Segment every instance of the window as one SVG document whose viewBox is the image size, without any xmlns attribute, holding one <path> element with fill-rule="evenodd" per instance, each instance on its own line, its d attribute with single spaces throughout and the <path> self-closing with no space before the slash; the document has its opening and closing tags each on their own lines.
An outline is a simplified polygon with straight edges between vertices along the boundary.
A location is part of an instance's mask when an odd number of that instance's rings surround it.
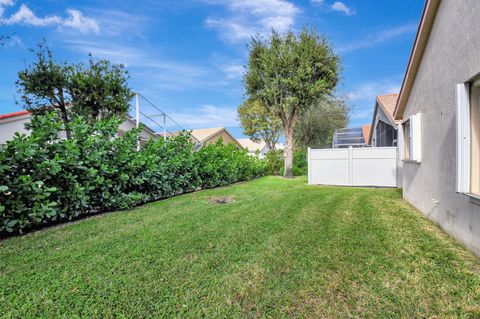
<svg viewBox="0 0 480 319">
<path fill-rule="evenodd" d="M 396 133 L 394 128 L 390 125 L 382 121 L 378 121 L 375 132 L 376 134 L 375 142 L 375 146 L 380 147 L 388 147 L 395 146 L 394 142 L 396 139 Z"/>
<path fill-rule="evenodd" d="M 411 116 L 403 123 L 404 141 L 404 160 L 409 161 L 421 163 L 421 114 L 416 114 Z"/>
<path fill-rule="evenodd" d="M 406 160 L 410 160 L 410 147 L 411 143 L 410 124 L 410 120 L 408 120 L 403 124 L 404 142 L 404 159 Z"/>
<path fill-rule="evenodd" d="M 480 196 L 480 79 L 467 83 L 458 84 L 456 92 L 457 108 L 457 192 Z"/>
</svg>

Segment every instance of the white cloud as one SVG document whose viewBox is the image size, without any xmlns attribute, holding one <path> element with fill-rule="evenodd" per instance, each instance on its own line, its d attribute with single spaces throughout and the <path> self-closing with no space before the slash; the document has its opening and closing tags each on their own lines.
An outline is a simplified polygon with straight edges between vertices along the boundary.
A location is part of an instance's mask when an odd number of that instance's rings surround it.
<svg viewBox="0 0 480 319">
<path fill-rule="evenodd" d="M 290 16 L 298 13 L 300 11 L 296 6 L 289 2 L 284 0 L 265 0 L 261 1 L 255 0 L 229 0 L 230 6 L 235 13 L 237 10 L 244 11 L 248 11 L 256 15 L 271 15 Z"/>
<path fill-rule="evenodd" d="M 94 19 L 84 16 L 80 11 L 71 9 L 67 10 L 67 15 L 66 19 L 56 15 L 50 15 L 43 17 L 38 17 L 26 4 L 22 4 L 17 12 L 14 13 L 9 17 L 1 21 L 8 25 L 20 24 L 40 27 L 51 26 L 56 26 L 60 28 L 71 28 L 79 31 L 83 33 L 88 33 L 92 32 L 98 34 L 100 30 L 98 23 Z M 7 0 L 0 0 L 0 12 L 3 16 L 3 5 L 12 5 L 12 2 Z"/>
<path fill-rule="evenodd" d="M 209 70 L 203 66 L 201 66 L 169 60 L 152 54 L 139 48 L 119 44 L 110 42 L 100 42 L 84 40 L 70 40 L 65 43 L 69 49 L 87 54 L 91 53 L 95 59 L 107 59 L 113 63 L 121 63 L 127 66 L 133 77 L 137 79 L 146 79 L 141 81 L 143 85 L 158 90 L 162 89 L 175 90 L 183 90 L 195 87 L 204 87 L 212 82 Z"/>
<path fill-rule="evenodd" d="M 354 9 L 339 1 L 335 1 L 330 7 L 332 10 L 342 12 L 345 14 L 350 16 L 355 14 L 356 13 Z"/>
<path fill-rule="evenodd" d="M 401 83 L 402 79 L 402 75 L 391 77 L 374 81 L 370 81 L 362 83 L 357 86 L 350 92 L 346 95 L 349 103 L 354 106 L 350 116 L 350 121 L 357 124 L 361 123 L 368 124 L 372 121 L 372 115 L 375 103 L 376 97 L 380 95 L 394 93 L 399 93 Z"/>
<path fill-rule="evenodd" d="M 336 1 L 330 4 L 328 3 L 323 0 L 310 0 L 310 3 L 314 6 L 318 6 L 325 9 L 325 11 L 335 11 L 340 12 L 348 16 L 356 15 L 356 11 L 352 8 L 348 6 L 344 3 L 340 1 Z"/>
<path fill-rule="evenodd" d="M 267 34 L 272 28 L 280 32 L 286 32 L 294 23 L 296 16 L 301 10 L 293 4 L 285 0 L 266 0 L 262 1 L 250 0 L 230 0 L 223 2 L 209 0 L 209 3 L 226 5 L 232 15 L 226 18 L 209 17 L 206 21 L 206 26 L 218 30 L 223 38 L 231 42 L 239 42 L 249 40 L 254 34 Z"/>
<path fill-rule="evenodd" d="M 98 24 L 94 19 L 87 17 L 83 16 L 83 15 L 80 11 L 72 9 L 68 9 L 66 13 L 70 16 L 62 22 L 62 26 L 66 27 L 70 27 L 78 30 L 83 33 L 87 33 L 91 31 L 97 34 L 101 31 Z"/>
<path fill-rule="evenodd" d="M 89 13 L 94 16 L 101 30 L 101 33 L 103 37 L 122 35 L 123 39 L 132 36 L 130 35 L 140 36 L 150 18 L 146 15 L 134 14 L 130 12 L 126 12 L 117 10 L 93 8 L 89 8 Z"/>
<path fill-rule="evenodd" d="M 228 57 L 219 55 L 213 55 L 212 63 L 215 69 L 219 70 L 222 73 L 226 80 L 236 80 L 241 79 L 245 71 L 244 63 L 238 59 L 232 59 Z"/>
<path fill-rule="evenodd" d="M 191 108 L 181 112 L 174 112 L 169 115 L 187 129 L 194 129 L 216 127 L 230 127 L 239 125 L 237 118 L 237 111 L 235 107 L 225 107 L 210 105 L 203 105 L 198 108 Z"/>
<path fill-rule="evenodd" d="M 352 41 L 347 44 L 343 46 L 339 46 L 338 50 L 341 52 L 347 52 L 356 50 L 361 49 L 373 47 L 379 44 L 384 43 L 402 36 L 405 35 L 415 33 L 417 29 L 417 23 L 409 23 L 407 24 L 395 27 L 384 29 L 378 32 L 368 35 L 362 39 Z"/>
<path fill-rule="evenodd" d="M 239 64 L 229 64 L 222 67 L 222 70 L 225 74 L 227 78 L 227 79 L 231 79 L 240 78 L 242 77 L 245 71 L 245 67 L 243 65 Z"/>
<path fill-rule="evenodd" d="M 13 0 L 0 0 L 0 19 L 3 15 L 4 11 L 4 7 L 11 6 L 14 4 Z"/>
<path fill-rule="evenodd" d="M 401 82 L 401 80 L 385 79 L 377 81 L 373 81 L 364 83 L 358 86 L 351 92 L 347 94 L 347 98 L 352 101 L 368 101 L 374 103 L 376 96 L 384 94 L 395 93 L 399 93 Z"/>
<path fill-rule="evenodd" d="M 41 26 L 56 25 L 61 23 L 62 19 L 57 16 L 47 16 L 43 18 L 37 17 L 30 8 L 26 4 L 22 4 L 19 10 L 4 21 L 7 25 L 18 24 L 30 25 L 37 26 Z"/>
<path fill-rule="evenodd" d="M 66 42 L 70 48 L 86 53 L 91 53 L 96 58 L 104 58 L 109 60 L 114 63 L 121 63 L 133 67 L 138 67 L 154 69 L 158 72 L 159 70 L 176 72 L 188 75 L 189 76 L 196 76 L 205 74 L 205 69 L 202 67 L 186 64 L 179 63 L 148 55 L 141 50 L 137 48 L 127 46 L 123 46 L 113 43 L 100 43 L 95 41 L 79 40 L 71 40 Z"/>
</svg>

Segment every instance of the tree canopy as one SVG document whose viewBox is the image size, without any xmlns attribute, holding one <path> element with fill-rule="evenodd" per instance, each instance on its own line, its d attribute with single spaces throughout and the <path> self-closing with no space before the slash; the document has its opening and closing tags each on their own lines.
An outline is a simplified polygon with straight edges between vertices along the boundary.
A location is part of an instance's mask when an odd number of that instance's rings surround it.
<svg viewBox="0 0 480 319">
<path fill-rule="evenodd" d="M 340 128 L 346 127 L 348 123 L 349 113 L 350 107 L 341 99 L 322 99 L 316 103 L 301 116 L 295 128 L 295 146 L 298 148 L 304 148 L 311 147 L 320 148 L 331 147 L 334 131 Z"/>
<path fill-rule="evenodd" d="M 269 112 L 267 108 L 258 100 L 246 100 L 238 109 L 238 113 L 243 129 L 244 134 L 248 135 L 253 141 L 258 142 L 264 140 L 269 150 L 276 151 L 276 146 L 283 131 L 283 127 L 280 119 Z"/>
<path fill-rule="evenodd" d="M 244 79 L 247 99 L 258 100 L 272 114 L 282 122 L 286 139 L 285 160 L 285 177 L 293 177 L 292 173 L 294 141 L 294 130 L 298 117 L 307 111 L 311 105 L 322 99 L 331 95 L 339 81 L 340 63 L 339 58 L 333 51 L 325 37 L 319 35 L 314 31 L 305 28 L 297 35 L 292 30 L 282 35 L 274 30 L 268 39 L 258 36 L 254 37 L 249 46 L 249 58 Z"/>
<path fill-rule="evenodd" d="M 67 138 L 71 137 L 68 125 L 70 115 L 75 114 L 82 115 L 89 121 L 94 121 L 100 118 L 108 118 L 114 116 L 124 116 L 128 112 L 129 104 L 133 94 L 127 83 L 129 76 L 123 65 L 113 65 L 107 60 L 94 61 L 90 54 L 87 66 L 83 63 L 73 64 L 64 62 L 60 63 L 54 60 L 53 52 L 42 42 L 36 51 L 32 50 L 36 55 L 37 60 L 23 70 L 19 72 L 16 84 L 25 108 L 34 113 L 43 113 L 47 110 L 57 110 L 61 117 L 65 127 Z"/>
</svg>

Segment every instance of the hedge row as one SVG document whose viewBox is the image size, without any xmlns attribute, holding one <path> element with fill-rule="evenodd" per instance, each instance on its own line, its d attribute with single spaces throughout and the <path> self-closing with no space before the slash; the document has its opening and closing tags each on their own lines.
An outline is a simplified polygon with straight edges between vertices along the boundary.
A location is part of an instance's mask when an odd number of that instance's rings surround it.
<svg viewBox="0 0 480 319">
<path fill-rule="evenodd" d="M 204 188 L 211 188 L 258 177 L 264 175 L 265 167 L 263 162 L 232 145 L 225 146 L 220 143 L 209 145 L 195 152 L 188 134 L 170 138 L 165 142 L 161 139 L 149 140 L 140 151 L 136 151 L 138 130 L 129 131 L 122 137 L 116 137 L 120 121 L 115 119 L 99 121 L 91 125 L 85 123 L 81 117 L 73 119 L 70 125 L 72 140 L 63 140 L 58 138 L 63 126 L 52 113 L 44 116 L 35 116 L 30 124 L 31 136 L 17 135 L 13 140 L 0 147 L 0 235 L 28 230 L 50 223 L 71 219 L 94 212 L 129 208 L 150 201 L 168 197 Z"/>
</svg>

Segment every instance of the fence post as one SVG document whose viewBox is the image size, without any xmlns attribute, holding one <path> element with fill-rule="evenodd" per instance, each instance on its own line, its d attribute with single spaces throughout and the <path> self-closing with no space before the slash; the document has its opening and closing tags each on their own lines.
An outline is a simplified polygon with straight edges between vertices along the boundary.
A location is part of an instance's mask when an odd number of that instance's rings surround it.
<svg viewBox="0 0 480 319">
<path fill-rule="evenodd" d="M 138 93 L 135 93 L 135 99 L 136 117 L 136 128 L 138 128 L 140 123 L 140 115 L 139 104 Z M 141 150 L 140 149 L 140 134 L 137 141 L 137 151 Z"/>
<path fill-rule="evenodd" d="M 163 136 L 165 142 L 166 139 L 166 115 L 167 114 L 163 113 Z"/>
<path fill-rule="evenodd" d="M 311 185 L 311 167 L 312 169 L 311 162 L 311 147 L 308 147 L 307 152 L 307 172 L 308 184 Z"/>
<path fill-rule="evenodd" d="M 348 167 L 349 185 L 352 186 L 353 184 L 353 147 L 351 146 L 349 146 L 348 153 Z"/>
</svg>

